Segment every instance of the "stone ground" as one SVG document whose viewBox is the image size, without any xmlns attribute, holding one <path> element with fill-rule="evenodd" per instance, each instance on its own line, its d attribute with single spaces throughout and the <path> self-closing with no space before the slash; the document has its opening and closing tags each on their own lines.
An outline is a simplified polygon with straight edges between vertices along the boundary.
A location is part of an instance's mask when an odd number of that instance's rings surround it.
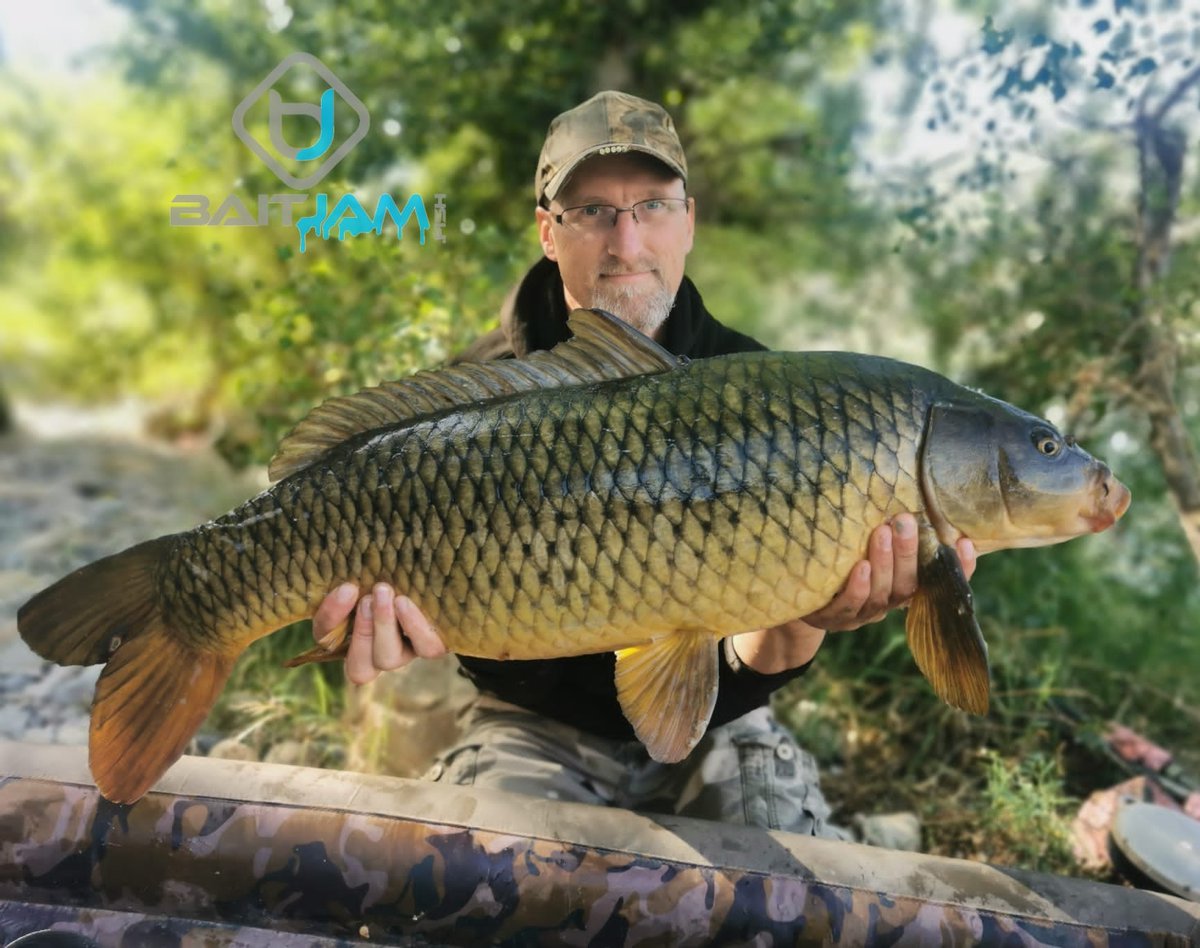
<svg viewBox="0 0 1200 948">
<path fill-rule="evenodd" d="M 99 667 L 61 667 L 42 661 L 21 642 L 16 628 L 16 610 L 30 595 L 79 566 L 148 538 L 185 528 L 220 512 L 257 488 L 250 478 L 233 476 L 217 457 L 207 452 L 183 452 L 133 439 L 79 433 L 61 440 L 42 440 L 22 431 L 0 436 L 0 737 L 38 742 L 86 743 L 88 710 Z"/>
<path fill-rule="evenodd" d="M 235 474 L 208 448 L 185 450 L 83 423 L 76 417 L 69 437 L 37 438 L 28 432 L 45 420 L 41 415 L 32 424 L 18 415 L 18 432 L 0 435 L 0 739 L 86 745 L 91 696 L 100 668 L 60 667 L 41 660 L 18 638 L 16 610 L 32 594 L 79 566 L 148 538 L 184 529 L 221 513 L 266 485 L 264 473 Z M 355 690 L 347 722 L 346 767 L 416 775 L 455 734 L 457 711 L 473 690 L 455 674 L 455 662 L 448 660 L 390 675 L 374 685 Z M 294 763 L 309 762 L 293 748 L 249 749 L 223 742 L 215 751 L 223 756 L 266 756 Z"/>
</svg>

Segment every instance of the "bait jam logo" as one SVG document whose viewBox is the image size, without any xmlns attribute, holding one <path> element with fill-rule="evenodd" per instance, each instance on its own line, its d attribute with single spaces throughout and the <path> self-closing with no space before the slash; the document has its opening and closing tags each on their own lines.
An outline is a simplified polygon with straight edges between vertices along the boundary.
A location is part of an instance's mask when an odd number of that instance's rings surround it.
<svg viewBox="0 0 1200 948">
<path fill-rule="evenodd" d="M 303 192 L 317 185 L 367 135 L 371 120 L 365 105 L 326 64 L 310 54 L 298 52 L 283 59 L 234 110 L 232 122 L 235 134 L 286 186 Z M 330 194 L 313 194 L 314 210 L 295 222 L 300 238 L 300 251 L 305 252 L 308 233 L 327 240 L 336 227 L 337 239 L 372 232 L 381 235 L 388 218 L 395 224 L 397 239 L 402 239 L 403 226 L 415 219 L 422 246 L 431 225 L 423 197 L 413 193 L 401 208 L 391 194 L 381 194 L 371 215 L 354 194 L 344 194 L 330 207 Z M 253 213 L 236 193 L 228 195 L 212 212 L 210 197 L 200 194 L 179 194 L 172 200 L 170 218 L 171 226 L 269 226 L 272 207 L 279 206 L 279 224 L 293 226 L 293 210 L 309 201 L 309 194 L 257 194 Z M 308 75 L 297 73 L 303 78 L 316 77 L 326 85 L 317 103 L 285 101 L 275 87 L 292 68 L 308 69 Z M 284 130 L 284 116 L 315 120 L 318 132 L 312 144 L 297 149 L 289 143 Z M 248 128 L 247 117 L 257 106 L 260 113 L 264 96 L 271 151 Z M 357 121 L 351 134 L 333 150 L 339 99 Z M 437 193 L 434 206 L 433 239 L 445 242 L 445 194 Z"/>
</svg>

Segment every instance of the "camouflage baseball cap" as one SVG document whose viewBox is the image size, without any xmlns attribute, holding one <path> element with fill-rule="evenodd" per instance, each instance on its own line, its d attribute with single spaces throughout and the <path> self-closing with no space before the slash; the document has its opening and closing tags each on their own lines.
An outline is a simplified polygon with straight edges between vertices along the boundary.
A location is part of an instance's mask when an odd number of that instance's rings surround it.
<svg viewBox="0 0 1200 948">
<path fill-rule="evenodd" d="M 540 202 L 543 196 L 553 199 L 579 164 L 593 155 L 622 153 L 632 151 L 644 153 L 657 158 L 687 182 L 686 158 L 671 117 L 660 105 L 625 93 L 610 90 L 599 93 L 578 106 L 559 115 L 551 123 L 539 158 L 535 182 L 535 197 Z"/>
</svg>

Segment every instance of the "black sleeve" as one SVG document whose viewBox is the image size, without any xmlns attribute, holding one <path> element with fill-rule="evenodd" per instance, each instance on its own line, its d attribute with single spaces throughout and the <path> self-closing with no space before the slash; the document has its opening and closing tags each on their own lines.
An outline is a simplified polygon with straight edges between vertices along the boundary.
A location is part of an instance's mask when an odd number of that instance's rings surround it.
<svg viewBox="0 0 1200 948">
<path fill-rule="evenodd" d="M 762 674 L 745 665 L 735 654 L 732 645 L 732 636 L 720 642 L 719 663 L 719 688 L 717 701 L 710 723 L 710 728 L 726 723 L 768 703 L 771 694 L 789 682 L 804 674 L 811 665 L 811 661 L 799 667 L 775 674 Z"/>
</svg>

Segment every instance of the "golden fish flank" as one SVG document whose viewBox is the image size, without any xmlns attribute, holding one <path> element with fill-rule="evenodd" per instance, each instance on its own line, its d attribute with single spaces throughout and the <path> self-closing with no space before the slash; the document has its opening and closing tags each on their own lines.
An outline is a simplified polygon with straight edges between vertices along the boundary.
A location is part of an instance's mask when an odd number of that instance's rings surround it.
<svg viewBox="0 0 1200 948">
<path fill-rule="evenodd" d="M 640 740 L 659 761 L 680 760 L 704 733 L 715 700 L 718 639 L 806 615 L 830 601 L 865 550 L 871 529 L 903 510 L 915 511 L 921 523 L 920 588 L 908 616 L 909 641 L 920 668 L 947 702 L 980 713 L 988 706 L 988 663 L 964 577 L 948 544 L 965 533 L 983 550 L 1056 541 L 1106 527 L 1126 510 L 1129 493 L 1104 467 L 1039 419 L 911 365 L 845 353 L 757 353 L 686 362 L 606 314 L 579 310 L 571 316 L 572 341 L 531 357 L 424 373 L 321 405 L 285 439 L 271 469 L 281 481 L 227 515 L 187 532 L 153 540 L 85 567 L 35 596 L 19 613 L 20 634 L 42 656 L 65 664 L 108 662 L 97 686 L 90 741 L 92 771 L 104 796 L 120 802 L 139 797 L 184 749 L 248 643 L 310 613 L 330 589 L 346 580 L 365 586 L 383 580 L 408 593 L 435 623 L 450 650 L 479 657 L 543 658 L 616 650 L 618 697 Z M 334 641 L 299 658 L 302 662 L 342 654 Z"/>
</svg>

